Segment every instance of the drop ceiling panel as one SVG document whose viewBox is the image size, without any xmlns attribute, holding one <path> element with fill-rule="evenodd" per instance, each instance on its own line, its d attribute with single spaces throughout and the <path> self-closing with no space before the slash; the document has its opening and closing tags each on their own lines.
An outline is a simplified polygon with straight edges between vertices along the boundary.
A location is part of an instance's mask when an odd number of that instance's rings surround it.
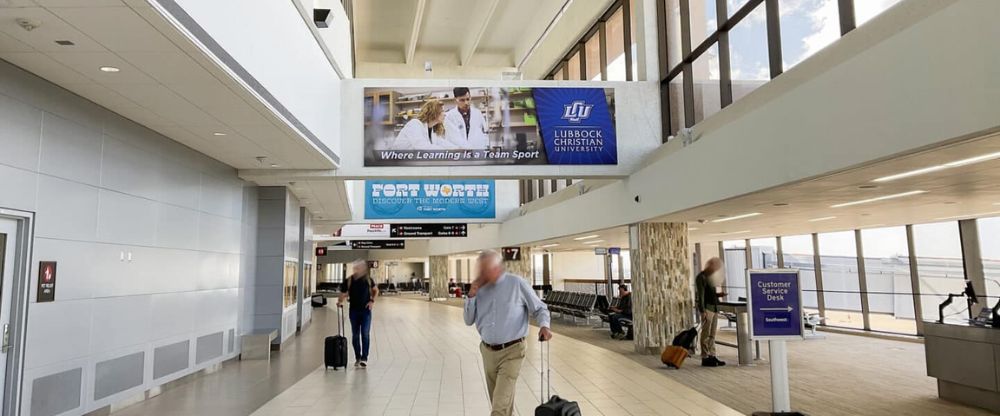
<svg viewBox="0 0 1000 416">
<path fill-rule="evenodd" d="M 4 33 L 0 32 L 0 52 L 4 53 L 9 52 L 31 52 L 35 50 L 32 47 L 23 42 L 18 40 L 11 36 Z"/>
<path fill-rule="evenodd" d="M 0 53 L 0 57 L 7 61 L 39 76 L 61 85 L 74 84 L 93 84 L 92 80 L 76 71 L 44 54 L 36 52 Z"/>
<path fill-rule="evenodd" d="M 108 49 L 119 52 L 134 51 L 173 51 L 177 48 L 166 38 L 128 7 L 101 7 L 99 8 L 62 8 L 58 10 L 60 17 Z"/>
<path fill-rule="evenodd" d="M 106 85 L 131 84 L 154 84 L 155 80 L 145 74 L 114 53 L 108 52 L 50 52 L 46 54 L 57 61 L 99 83 Z M 100 67 L 109 66 L 119 68 L 121 72 L 113 73 L 102 72 Z"/>
<path fill-rule="evenodd" d="M 51 52 L 69 50 L 80 52 L 89 52 L 106 51 L 104 47 L 50 12 L 45 9 L 32 7 L 30 8 L 0 8 L 0 31 L 24 43 L 41 52 Z M 19 17 L 41 24 L 36 28 L 29 32 L 20 27 L 16 21 Z M 67 47 L 56 44 L 57 40 L 71 40 L 75 45 Z"/>
</svg>

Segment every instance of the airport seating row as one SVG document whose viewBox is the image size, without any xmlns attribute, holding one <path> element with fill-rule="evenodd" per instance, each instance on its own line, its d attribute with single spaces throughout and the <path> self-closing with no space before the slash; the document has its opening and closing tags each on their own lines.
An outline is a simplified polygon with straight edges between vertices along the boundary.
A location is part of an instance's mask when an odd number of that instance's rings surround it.
<svg viewBox="0 0 1000 416">
<path fill-rule="evenodd" d="M 596 307 L 598 298 L 596 294 L 574 292 L 558 291 L 552 291 L 545 297 L 544 301 L 552 312 L 583 318 L 588 318 L 592 316 L 598 315 Z"/>
</svg>

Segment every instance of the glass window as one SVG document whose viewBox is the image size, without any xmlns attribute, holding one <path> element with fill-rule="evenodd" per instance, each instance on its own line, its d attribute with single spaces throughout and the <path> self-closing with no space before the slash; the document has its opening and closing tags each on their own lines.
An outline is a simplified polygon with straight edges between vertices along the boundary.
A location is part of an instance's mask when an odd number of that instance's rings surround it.
<svg viewBox="0 0 1000 416">
<path fill-rule="evenodd" d="M 776 238 L 770 238 L 750 239 L 751 253 L 751 268 L 774 268 L 778 267 L 777 256 L 777 243 Z"/>
<path fill-rule="evenodd" d="M 555 72 L 552 78 L 554 80 L 563 80 L 563 66 L 559 66 L 555 71 Z"/>
<path fill-rule="evenodd" d="M 607 80 L 612 81 L 624 81 L 627 79 L 626 74 L 624 35 L 624 7 L 619 7 L 612 15 L 606 23 L 606 28 L 607 68 Z"/>
<path fill-rule="evenodd" d="M 667 0 L 667 4 L 665 8 L 666 16 L 666 22 L 667 62 L 667 66 L 666 73 L 674 69 L 683 59 L 682 51 L 681 32 L 681 20 L 679 0 Z M 635 22 L 633 16 L 633 28 L 635 28 Z M 638 62 L 634 59 L 633 62 Z"/>
<path fill-rule="evenodd" d="M 592 37 L 586 41 L 585 46 L 586 69 L 587 73 L 585 79 L 592 81 L 600 81 L 601 77 L 600 46 L 600 32 L 596 31 Z"/>
<path fill-rule="evenodd" d="M 916 333 L 910 278 L 909 259 L 905 226 L 867 229 L 861 231 L 869 307 L 869 318 L 871 329 L 881 331 L 909 334 Z"/>
<path fill-rule="evenodd" d="M 794 236 L 786 236 L 782 237 L 782 254 L 785 268 L 798 269 L 800 274 L 800 284 L 802 289 L 803 305 L 804 310 L 809 313 L 818 313 L 818 305 L 816 287 L 814 253 L 811 235 L 798 235 Z"/>
<path fill-rule="evenodd" d="M 765 9 L 762 2 L 755 9 L 729 31 L 730 49 L 731 75 L 734 102 L 738 100 L 763 84 L 770 79 L 768 55 Z"/>
<path fill-rule="evenodd" d="M 726 301 L 737 301 L 741 298 L 746 298 L 746 272 L 747 268 L 746 255 L 746 244 L 745 240 L 731 240 L 723 242 L 724 255 L 725 285 L 727 296 Z"/>
<path fill-rule="evenodd" d="M 284 261 L 283 280 L 283 306 L 287 308 L 296 304 L 297 292 L 297 263 L 292 261 Z"/>
<path fill-rule="evenodd" d="M 713 44 L 709 49 L 695 60 L 692 65 L 692 75 L 694 90 L 695 110 L 695 123 L 699 122 L 719 111 L 721 107 L 718 50 L 718 44 Z"/>
<path fill-rule="evenodd" d="M 533 254 L 532 257 L 533 266 L 532 269 L 533 281 L 532 285 L 539 285 L 543 284 L 544 264 L 543 254 Z M 470 283 L 472 280 L 470 276 Z"/>
<path fill-rule="evenodd" d="M 730 17 L 734 15 L 736 11 L 737 11 L 746 4 L 750 0 L 727 0 L 727 15 Z"/>
<path fill-rule="evenodd" d="M 785 70 L 794 66 L 839 38 L 840 34 L 838 5 L 836 1 L 820 0 L 780 0 L 779 5 L 782 53 Z"/>
<path fill-rule="evenodd" d="M 683 87 L 684 77 L 683 73 L 678 73 L 678 75 L 669 81 L 667 86 L 668 90 L 670 126 L 670 134 L 676 136 L 681 128 L 685 128 L 685 117 L 683 101 Z"/>
<path fill-rule="evenodd" d="M 863 328 L 863 317 L 861 311 L 861 299 L 856 248 L 853 230 L 839 232 L 819 234 L 819 241 L 820 263 L 822 271 L 823 293 L 827 325 L 854 328 Z"/>
<path fill-rule="evenodd" d="M 933 321 L 938 320 L 938 305 L 945 301 L 949 293 L 961 293 L 965 286 L 965 277 L 958 222 L 947 222 L 913 225 L 915 251 L 921 295 L 922 312 L 924 320 Z M 944 310 L 945 318 L 962 319 L 966 311 L 965 302 L 957 301 Z"/>
<path fill-rule="evenodd" d="M 718 29 L 717 18 L 716 0 L 689 0 L 689 4 L 692 50 L 700 44 L 711 34 Z"/>
<path fill-rule="evenodd" d="M 636 16 L 635 0 L 630 0 L 630 10 L 631 12 L 629 17 L 630 21 L 631 35 L 631 40 L 630 51 L 632 59 L 632 81 L 638 80 L 638 52 L 637 54 L 638 45 L 636 38 L 636 29 L 637 25 L 635 16 Z"/>
<path fill-rule="evenodd" d="M 567 80 L 581 80 L 580 75 L 580 54 L 581 53 L 577 52 L 572 55 L 567 64 L 568 66 L 568 76 Z"/>
<path fill-rule="evenodd" d="M 986 303 L 992 307 L 1000 296 L 1000 217 L 993 217 L 991 218 L 981 218 L 977 220 L 981 254 L 985 278 L 986 294 L 989 298 Z"/>
<path fill-rule="evenodd" d="M 901 0 L 855 0 L 854 4 L 855 10 L 855 20 L 857 25 L 859 26 L 886 10 L 900 1 Z"/>
</svg>

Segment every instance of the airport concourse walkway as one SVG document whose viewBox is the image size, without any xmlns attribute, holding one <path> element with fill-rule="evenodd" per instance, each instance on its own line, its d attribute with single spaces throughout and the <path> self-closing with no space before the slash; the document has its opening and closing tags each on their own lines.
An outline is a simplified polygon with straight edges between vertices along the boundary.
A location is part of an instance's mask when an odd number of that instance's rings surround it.
<svg viewBox="0 0 1000 416">
<path fill-rule="evenodd" d="M 320 367 L 253 413 L 253 416 L 308 415 L 488 415 L 489 409 L 476 330 L 463 324 L 461 309 L 435 303 L 392 297 L 381 297 L 374 314 L 371 365 L 368 369 L 328 370 Z M 737 415 L 741 414 L 622 355 L 557 333 L 551 344 L 553 393 L 579 402 L 583 415 Z M 515 394 L 517 415 L 530 416 L 539 402 L 539 342 L 531 340 Z"/>
</svg>

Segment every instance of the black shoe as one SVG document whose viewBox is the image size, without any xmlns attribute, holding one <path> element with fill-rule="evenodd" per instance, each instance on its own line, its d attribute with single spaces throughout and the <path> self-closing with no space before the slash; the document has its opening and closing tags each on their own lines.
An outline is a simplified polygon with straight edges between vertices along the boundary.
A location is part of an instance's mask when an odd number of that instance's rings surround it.
<svg viewBox="0 0 1000 416">
<path fill-rule="evenodd" d="M 701 365 L 704 367 L 716 367 L 719 365 L 715 362 L 718 361 L 713 359 L 715 357 L 707 357 L 702 359 L 702 361 Z"/>
<path fill-rule="evenodd" d="M 712 357 L 716 363 L 716 366 L 720 366 L 718 367 L 725 366 L 726 364 L 726 362 L 720 360 L 716 357 Z"/>
</svg>

